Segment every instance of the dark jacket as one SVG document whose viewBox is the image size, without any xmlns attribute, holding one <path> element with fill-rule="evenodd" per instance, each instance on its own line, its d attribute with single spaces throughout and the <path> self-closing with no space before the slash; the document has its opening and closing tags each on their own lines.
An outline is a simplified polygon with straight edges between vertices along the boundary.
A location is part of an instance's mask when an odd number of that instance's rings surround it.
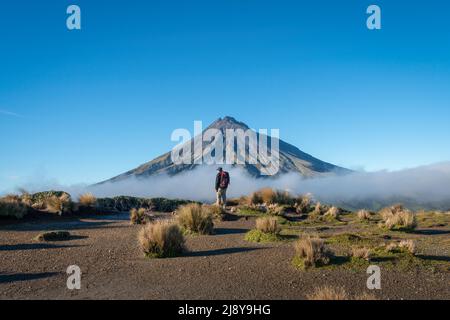
<svg viewBox="0 0 450 320">
<path fill-rule="evenodd" d="M 221 172 L 220 172 L 216 175 L 215 186 L 215 190 L 218 191 L 219 187 L 220 189 L 221 177 Z M 226 174 L 227 176 L 228 174 L 228 183 L 230 183 L 230 178 L 228 172 L 224 171 L 222 172 Z"/>
</svg>

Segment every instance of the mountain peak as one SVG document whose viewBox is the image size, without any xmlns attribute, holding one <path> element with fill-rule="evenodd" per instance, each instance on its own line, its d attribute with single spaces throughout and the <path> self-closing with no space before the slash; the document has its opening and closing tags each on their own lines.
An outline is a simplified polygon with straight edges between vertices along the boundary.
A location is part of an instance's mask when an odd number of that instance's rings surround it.
<svg viewBox="0 0 450 320">
<path fill-rule="evenodd" d="M 241 129 L 246 130 L 250 128 L 245 124 L 245 123 L 237 121 L 236 119 L 230 116 L 226 116 L 223 118 L 219 118 L 210 125 L 207 129 L 218 129 L 224 131 L 222 130 L 229 129 Z"/>
</svg>

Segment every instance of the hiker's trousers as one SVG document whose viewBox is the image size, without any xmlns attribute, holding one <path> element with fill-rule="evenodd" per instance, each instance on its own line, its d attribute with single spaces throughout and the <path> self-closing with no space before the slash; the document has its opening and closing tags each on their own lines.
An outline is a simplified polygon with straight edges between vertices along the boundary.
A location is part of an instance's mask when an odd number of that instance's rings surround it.
<svg viewBox="0 0 450 320">
<path fill-rule="evenodd" d="M 217 192 L 217 199 L 216 204 L 219 206 L 225 207 L 226 205 L 226 193 L 227 189 L 225 188 L 219 188 Z"/>
</svg>

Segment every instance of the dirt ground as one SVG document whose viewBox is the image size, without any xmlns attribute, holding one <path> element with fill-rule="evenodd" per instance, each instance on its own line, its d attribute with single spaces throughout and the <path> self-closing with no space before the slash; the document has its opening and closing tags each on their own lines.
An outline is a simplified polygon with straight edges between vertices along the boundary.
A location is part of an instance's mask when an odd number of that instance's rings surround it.
<svg viewBox="0 0 450 320">
<path fill-rule="evenodd" d="M 296 269 L 291 262 L 294 252 L 290 241 L 263 244 L 244 241 L 244 234 L 254 226 L 254 218 L 242 218 L 216 223 L 216 234 L 209 236 L 187 236 L 188 253 L 180 257 L 164 259 L 145 259 L 137 246 L 137 234 L 140 226 L 130 225 L 128 213 L 108 216 L 94 216 L 57 221 L 33 221 L 0 226 L 0 299 L 303 299 L 317 287 L 325 285 L 342 286 L 351 294 L 356 295 L 366 291 L 367 270 L 348 270 L 344 268 L 318 269 L 303 271 Z M 450 299 L 450 273 L 445 270 L 414 269 L 406 271 L 382 268 L 382 289 L 373 292 L 378 299 Z M 449 263 L 449 252 L 438 249 L 433 243 L 448 242 L 450 233 L 448 227 L 438 232 L 420 232 L 429 238 L 430 245 L 421 247 L 430 256 L 438 256 L 440 260 Z M 73 236 L 70 240 L 54 242 L 39 242 L 32 240 L 38 233 L 45 230 L 69 230 Z M 81 290 L 69 290 L 66 286 L 67 277 L 66 270 L 69 265 L 78 265 L 82 271 Z"/>
</svg>

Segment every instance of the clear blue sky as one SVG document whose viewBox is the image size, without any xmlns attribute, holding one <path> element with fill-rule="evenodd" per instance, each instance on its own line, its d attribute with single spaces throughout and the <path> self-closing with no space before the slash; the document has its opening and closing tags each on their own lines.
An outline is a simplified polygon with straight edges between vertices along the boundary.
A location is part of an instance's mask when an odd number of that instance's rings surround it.
<svg viewBox="0 0 450 320">
<path fill-rule="evenodd" d="M 174 145 L 169 136 L 175 128 L 192 128 L 194 120 L 203 120 L 206 125 L 221 116 L 230 115 L 255 128 L 279 128 L 282 139 L 323 160 L 347 167 L 371 170 L 406 168 L 450 159 L 450 3 L 444 0 L 412 1 L 396 0 L 292 1 L 234 0 L 145 1 L 47 0 L 32 1 L 16 0 L 1 3 L 0 11 L 0 192 L 31 180 L 53 178 L 64 184 L 101 181 L 135 167 L 169 150 Z M 382 7 L 382 31 L 369 31 L 366 27 L 366 7 L 376 3 Z M 78 4 L 82 11 L 82 31 L 67 31 L 65 23 L 68 4 Z"/>
</svg>

